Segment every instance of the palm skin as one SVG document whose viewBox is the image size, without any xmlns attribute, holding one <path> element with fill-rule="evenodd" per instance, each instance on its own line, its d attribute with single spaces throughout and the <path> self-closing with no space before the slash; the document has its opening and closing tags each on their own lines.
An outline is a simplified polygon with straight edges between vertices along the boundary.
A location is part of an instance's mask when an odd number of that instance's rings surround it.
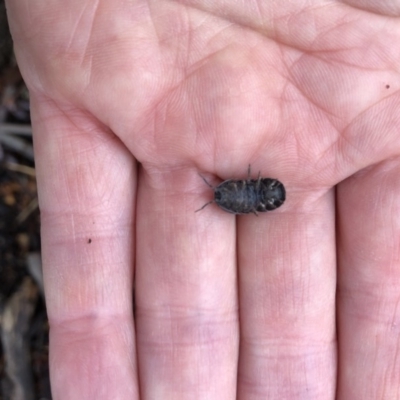
<svg viewBox="0 0 400 400">
<path fill-rule="evenodd" d="M 51 328 L 51 376 L 54 399 L 335 399 L 400 399 L 399 319 L 400 281 L 400 162 L 399 66 L 400 6 L 392 2 L 319 2 L 270 2 L 176 1 L 43 1 L 9 0 L 7 5 L 18 61 L 30 89 L 41 215 L 46 298 Z M 283 181 L 288 197 L 281 209 L 263 215 L 234 217 L 212 205 L 194 214 L 212 195 L 197 173 L 224 179 L 245 177 L 249 163 L 254 172 Z M 132 307 L 133 285 L 135 289 L 135 313 Z"/>
</svg>

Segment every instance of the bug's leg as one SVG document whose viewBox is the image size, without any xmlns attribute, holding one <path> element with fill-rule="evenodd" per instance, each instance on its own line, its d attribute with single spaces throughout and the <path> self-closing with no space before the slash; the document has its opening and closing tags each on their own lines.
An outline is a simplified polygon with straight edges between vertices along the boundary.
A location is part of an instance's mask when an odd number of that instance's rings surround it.
<svg viewBox="0 0 400 400">
<path fill-rule="evenodd" d="M 208 202 L 199 209 L 194 212 L 197 212 L 203 210 L 206 206 L 214 202 L 214 200 L 213 200 L 209 202 Z"/>
<path fill-rule="evenodd" d="M 199 175 L 210 188 L 214 189 L 214 188 L 200 173 Z"/>
<path fill-rule="evenodd" d="M 250 179 L 251 173 L 251 164 L 249 164 L 248 167 L 248 181 Z"/>
<path fill-rule="evenodd" d="M 251 211 L 258 217 L 258 214 L 256 210 Z"/>
<path fill-rule="evenodd" d="M 261 172 L 259 171 L 258 177 L 256 185 L 256 190 L 258 190 L 260 186 L 261 180 Z"/>
</svg>

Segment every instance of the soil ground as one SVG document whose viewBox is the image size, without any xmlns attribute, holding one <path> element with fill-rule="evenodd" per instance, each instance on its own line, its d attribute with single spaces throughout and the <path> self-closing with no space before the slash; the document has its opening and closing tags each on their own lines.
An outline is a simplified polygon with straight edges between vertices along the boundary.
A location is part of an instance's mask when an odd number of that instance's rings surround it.
<svg viewBox="0 0 400 400">
<path fill-rule="evenodd" d="M 4 0 L 0 0 L 0 340 L 0 400 L 51 400 L 48 361 L 48 323 L 43 295 L 43 285 L 41 275 L 40 246 L 40 215 L 38 207 L 29 110 L 29 95 L 21 77 L 12 53 L 12 44 L 6 22 Z"/>
</svg>

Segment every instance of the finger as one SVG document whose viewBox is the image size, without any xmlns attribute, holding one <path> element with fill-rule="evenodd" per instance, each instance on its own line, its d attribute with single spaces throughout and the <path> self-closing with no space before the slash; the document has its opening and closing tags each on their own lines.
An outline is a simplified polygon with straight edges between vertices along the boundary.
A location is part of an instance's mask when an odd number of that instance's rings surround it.
<svg viewBox="0 0 400 400">
<path fill-rule="evenodd" d="M 279 210 L 259 216 L 248 216 L 240 217 L 238 228 L 239 305 L 241 333 L 238 384 L 238 400 L 266 399 L 330 399 L 334 398 L 336 365 L 335 320 L 335 232 L 333 192 L 307 193 L 294 193 L 288 190 L 287 201 Z"/>
<path fill-rule="evenodd" d="M 75 109 L 59 109 L 52 102 L 32 97 L 32 111 L 42 230 L 42 245 L 47 309 L 50 323 L 50 367 L 53 396 L 58 399 L 138 399 L 132 306 L 133 232 L 134 189 L 135 177 L 134 161 L 117 139 L 87 115 Z"/>
<path fill-rule="evenodd" d="M 217 209 L 211 205 L 199 212 L 194 211 L 208 200 L 200 195 L 199 186 L 202 193 L 211 191 L 195 172 L 182 169 L 172 170 L 150 170 L 140 173 L 140 183 L 138 191 L 137 225 L 138 231 L 137 242 L 136 303 L 138 357 L 142 399 L 175 399 L 203 398 L 221 400 L 235 398 L 238 348 L 238 332 L 236 283 L 235 218 Z"/>
<path fill-rule="evenodd" d="M 338 190 L 339 249 L 338 254 L 339 267 L 338 274 L 338 310 L 339 364 L 338 399 L 387 399 L 400 397 L 400 365 L 399 351 L 400 343 L 400 309 L 400 255 L 399 251 L 400 235 L 400 167 L 398 158 L 362 172 L 340 184 Z"/>
</svg>

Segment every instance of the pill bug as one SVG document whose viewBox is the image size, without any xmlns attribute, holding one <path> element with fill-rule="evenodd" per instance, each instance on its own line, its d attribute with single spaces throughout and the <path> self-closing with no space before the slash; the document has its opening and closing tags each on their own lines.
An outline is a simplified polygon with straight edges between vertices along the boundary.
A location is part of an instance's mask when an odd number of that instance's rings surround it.
<svg viewBox="0 0 400 400">
<path fill-rule="evenodd" d="M 273 210 L 281 206 L 284 202 L 286 197 L 286 193 L 284 185 L 279 181 L 275 179 L 261 177 L 260 172 L 257 179 L 250 179 L 250 165 L 248 171 L 248 178 L 244 180 L 239 180 L 229 179 L 214 187 L 202 176 L 200 175 L 206 184 L 214 190 L 214 199 L 201 207 L 197 212 L 203 209 L 208 205 L 214 202 L 222 209 L 227 212 L 235 214 L 246 214 L 253 213 L 258 216 L 258 212 L 264 212 Z"/>
</svg>

